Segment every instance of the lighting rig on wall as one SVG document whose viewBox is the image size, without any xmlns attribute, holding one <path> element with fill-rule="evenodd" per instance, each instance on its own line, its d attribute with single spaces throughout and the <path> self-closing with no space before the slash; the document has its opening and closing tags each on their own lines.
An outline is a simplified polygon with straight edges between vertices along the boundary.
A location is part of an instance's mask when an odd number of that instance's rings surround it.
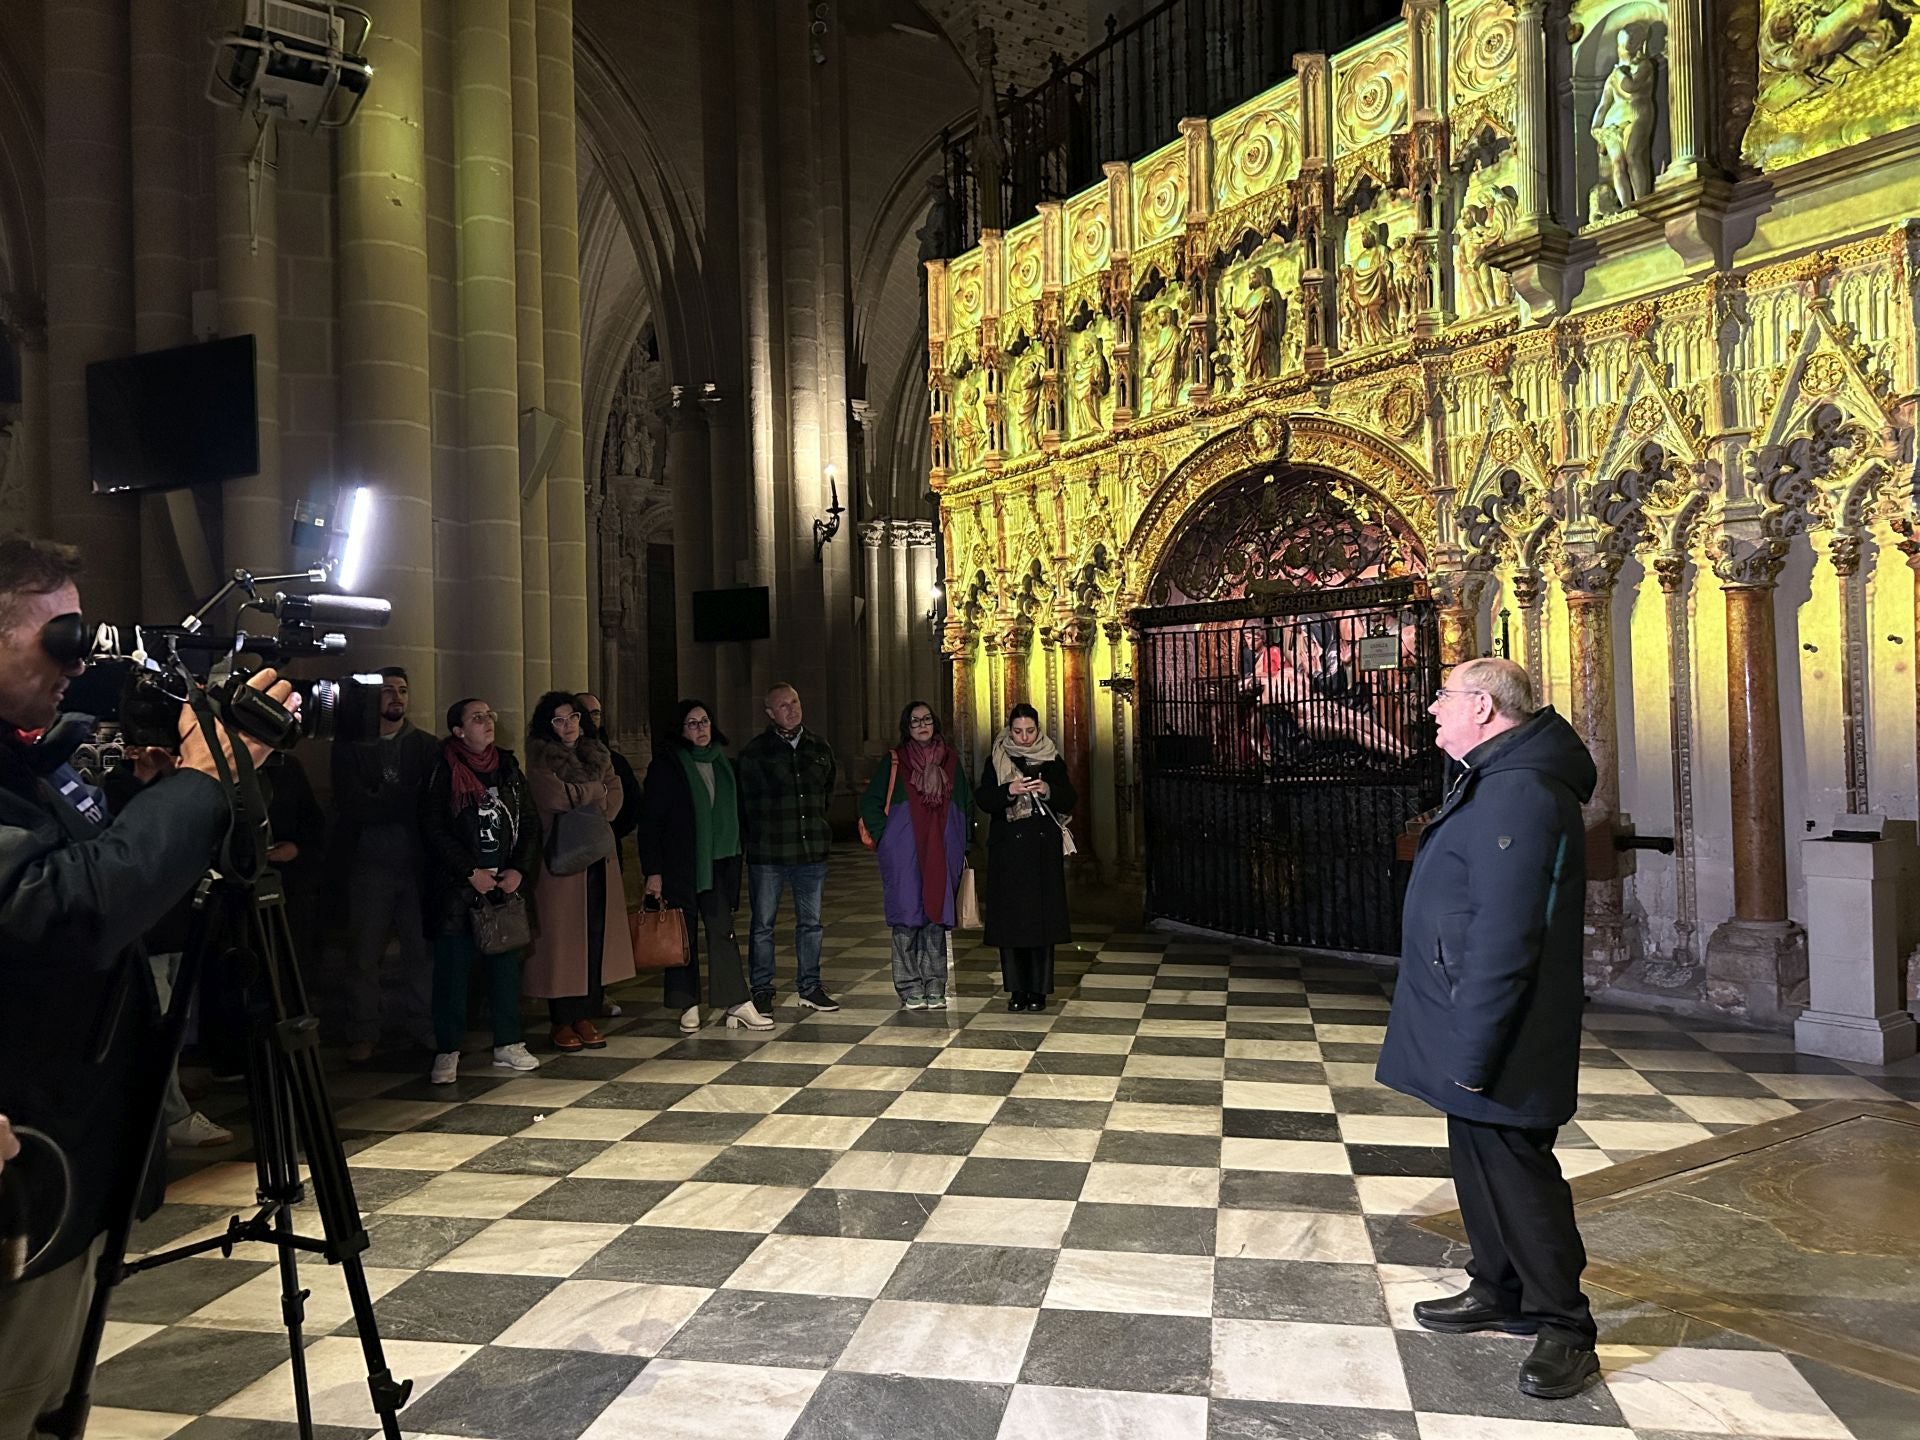
<svg viewBox="0 0 1920 1440">
<path fill-rule="evenodd" d="M 838 500 L 836 467 L 830 462 L 825 468 L 825 474 L 830 486 L 830 503 L 827 513 L 828 519 L 816 518 L 813 522 L 813 531 L 816 564 L 823 564 L 823 550 L 839 533 L 842 515 L 846 512 Z"/>
</svg>

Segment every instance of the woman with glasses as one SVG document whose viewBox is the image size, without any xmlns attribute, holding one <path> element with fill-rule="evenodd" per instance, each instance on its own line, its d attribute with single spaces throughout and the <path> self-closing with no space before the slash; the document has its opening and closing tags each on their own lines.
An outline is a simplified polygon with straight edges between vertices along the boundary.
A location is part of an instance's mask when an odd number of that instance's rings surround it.
<svg viewBox="0 0 1920 1440">
<path fill-rule="evenodd" d="M 947 1006 L 946 938 L 955 921 L 955 893 L 965 858 L 973 791 L 942 731 L 938 718 L 926 702 L 913 701 L 900 714 L 900 743 L 877 770 L 863 797 L 860 811 L 865 831 L 875 849 L 883 885 L 885 914 L 892 933 L 892 978 L 905 1009 L 941 1010 Z"/>
<path fill-rule="evenodd" d="M 593 861 L 581 874 L 557 875 L 544 865 L 534 893 L 539 932 L 525 978 L 525 992 L 549 1000 L 552 1045 L 565 1053 L 606 1047 L 594 1021 L 602 1010 L 604 986 L 634 976 L 623 886 L 616 851 L 611 858 Z M 624 791 L 604 744 L 583 734 L 583 714 L 573 694 L 555 691 L 541 696 L 531 718 L 527 748 L 529 777 L 543 835 L 551 836 L 558 816 L 583 808 L 611 822 L 621 809 Z"/>
<path fill-rule="evenodd" d="M 680 1012 L 679 1029 L 688 1035 L 700 1029 L 700 928 L 705 928 L 709 1005 L 725 1012 L 727 1027 L 769 1031 L 774 1023 L 754 1006 L 733 923 L 740 896 L 742 869 L 741 797 L 734 766 L 723 751 L 727 741 L 703 701 L 681 700 L 674 742 L 656 752 L 647 773 L 637 839 L 647 894 L 684 913 L 690 952 L 689 964 L 664 970 L 665 1005 Z"/>
<path fill-rule="evenodd" d="M 1054 742 L 1041 731 L 1037 710 L 1021 703 L 1010 710 L 1007 725 L 994 740 L 991 756 L 975 790 L 976 803 L 990 815 L 985 943 L 1000 950 L 1009 1011 L 1041 1012 L 1053 985 L 1054 946 L 1071 940 L 1065 883 L 1063 821 L 1077 800 Z"/>
<path fill-rule="evenodd" d="M 422 916 L 434 954 L 432 1003 L 437 1052 L 429 1076 L 433 1084 L 454 1083 L 468 1021 L 468 974 L 477 961 L 489 975 L 494 1066 L 528 1072 L 540 1064 L 522 1042 L 520 1007 L 522 950 L 482 957 L 473 937 L 473 910 L 497 895 L 514 895 L 538 864 L 539 818 L 529 785 L 513 753 L 495 746 L 497 716 L 483 699 L 467 698 L 450 705 L 446 718 L 448 732 L 422 794 L 421 827 L 428 863 Z"/>
</svg>

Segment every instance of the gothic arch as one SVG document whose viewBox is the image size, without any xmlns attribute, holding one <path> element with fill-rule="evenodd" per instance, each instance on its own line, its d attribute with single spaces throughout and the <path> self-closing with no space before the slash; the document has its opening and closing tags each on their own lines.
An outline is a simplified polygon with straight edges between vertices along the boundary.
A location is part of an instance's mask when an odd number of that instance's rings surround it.
<svg viewBox="0 0 1920 1440">
<path fill-rule="evenodd" d="M 1431 478 L 1417 461 L 1389 441 L 1349 423 L 1321 415 L 1258 413 L 1246 422 L 1203 443 L 1170 473 L 1148 500 L 1127 541 L 1122 610 L 1139 605 L 1182 528 L 1210 497 L 1250 471 L 1262 467 L 1287 467 L 1323 472 L 1361 487 L 1390 508 L 1429 554 L 1438 541 Z"/>
</svg>

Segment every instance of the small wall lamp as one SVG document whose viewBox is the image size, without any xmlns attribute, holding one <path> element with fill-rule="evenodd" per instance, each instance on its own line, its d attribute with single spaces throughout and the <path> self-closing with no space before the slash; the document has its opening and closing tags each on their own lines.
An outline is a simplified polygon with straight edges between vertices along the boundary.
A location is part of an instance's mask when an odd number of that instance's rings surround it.
<svg viewBox="0 0 1920 1440">
<path fill-rule="evenodd" d="M 839 534 L 844 507 L 839 502 L 837 491 L 837 474 L 835 466 L 830 463 L 825 468 L 825 474 L 830 486 L 830 505 L 827 512 L 828 519 L 816 518 L 813 522 L 813 530 L 816 564 L 823 564 L 823 548 Z"/>
</svg>

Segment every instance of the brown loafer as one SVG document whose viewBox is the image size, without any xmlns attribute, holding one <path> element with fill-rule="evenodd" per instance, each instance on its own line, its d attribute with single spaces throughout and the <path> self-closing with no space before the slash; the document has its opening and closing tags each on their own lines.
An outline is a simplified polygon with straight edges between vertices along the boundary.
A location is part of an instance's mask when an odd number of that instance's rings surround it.
<svg viewBox="0 0 1920 1440">
<path fill-rule="evenodd" d="M 573 1029 L 586 1049 L 605 1049 L 607 1042 L 590 1020 L 582 1020 L 574 1024 Z"/>
<path fill-rule="evenodd" d="M 572 1025 L 558 1025 L 551 1028 L 550 1040 L 555 1049 L 565 1052 L 576 1052 L 585 1048 L 585 1042 Z"/>
</svg>

